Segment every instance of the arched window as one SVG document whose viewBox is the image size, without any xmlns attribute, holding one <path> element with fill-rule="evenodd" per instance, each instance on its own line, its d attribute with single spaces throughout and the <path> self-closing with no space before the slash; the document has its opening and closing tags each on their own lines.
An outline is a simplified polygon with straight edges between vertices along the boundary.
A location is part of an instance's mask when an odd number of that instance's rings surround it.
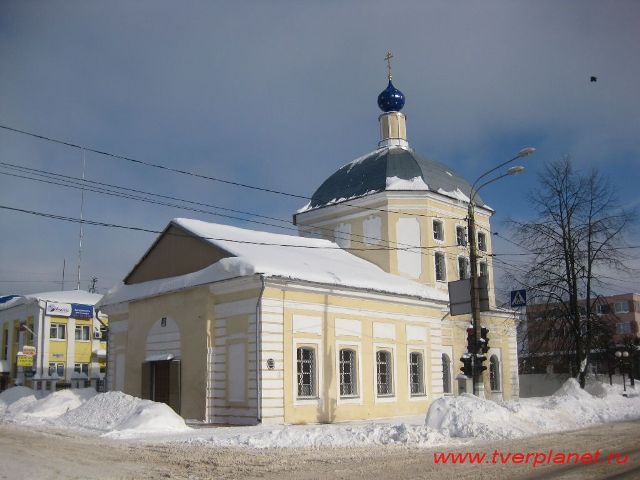
<svg viewBox="0 0 640 480">
<path fill-rule="evenodd" d="M 451 370 L 451 361 L 448 355 L 443 353 L 442 355 L 443 375 L 443 389 L 445 394 L 452 393 Z"/>
<path fill-rule="evenodd" d="M 393 395 L 391 352 L 383 350 L 376 351 L 377 386 L 377 392 L 378 396 L 388 396 Z"/>
<path fill-rule="evenodd" d="M 351 349 L 341 349 L 339 353 L 340 390 L 340 395 L 343 397 L 350 397 L 357 396 L 356 357 L 356 352 Z"/>
<path fill-rule="evenodd" d="M 411 395 L 422 395 L 425 393 L 423 376 L 423 355 L 419 352 L 411 352 L 409 356 L 410 389 Z"/>
<path fill-rule="evenodd" d="M 500 391 L 500 369 L 499 360 L 496 355 L 491 355 L 490 360 L 489 374 L 491 391 Z"/>
<path fill-rule="evenodd" d="M 301 347 L 297 349 L 297 395 L 299 398 L 312 397 L 316 397 L 316 369 L 315 350 L 310 347 Z"/>
</svg>

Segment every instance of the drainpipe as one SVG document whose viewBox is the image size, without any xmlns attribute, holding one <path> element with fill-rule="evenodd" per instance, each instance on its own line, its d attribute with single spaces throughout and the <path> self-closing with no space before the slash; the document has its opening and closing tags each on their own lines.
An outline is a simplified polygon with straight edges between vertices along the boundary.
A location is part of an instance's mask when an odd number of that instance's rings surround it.
<svg viewBox="0 0 640 480">
<path fill-rule="evenodd" d="M 256 369 L 257 413 L 257 422 L 261 424 L 262 418 L 261 373 L 260 375 L 261 367 L 261 307 L 262 298 L 265 288 L 265 279 L 263 274 L 259 274 L 262 284 L 256 305 Z"/>
<path fill-rule="evenodd" d="M 100 309 L 94 307 L 94 314 L 97 321 L 105 328 L 106 338 L 105 340 L 106 344 L 106 354 L 104 382 L 104 392 L 109 391 L 109 359 L 110 337 L 110 332 L 109 325 L 103 322 L 99 317 Z M 99 342 L 98 343 L 98 350 L 99 348 Z"/>
</svg>

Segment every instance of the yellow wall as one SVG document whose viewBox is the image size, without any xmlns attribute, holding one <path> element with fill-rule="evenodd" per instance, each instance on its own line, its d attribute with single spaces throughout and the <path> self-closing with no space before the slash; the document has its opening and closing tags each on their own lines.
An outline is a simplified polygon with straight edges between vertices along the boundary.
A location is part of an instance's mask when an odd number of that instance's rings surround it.
<svg viewBox="0 0 640 480">
<path fill-rule="evenodd" d="M 181 415 L 185 418 L 204 419 L 205 409 L 207 345 L 206 327 L 212 316 L 212 308 L 207 287 L 197 287 L 192 289 L 129 303 L 128 322 L 128 330 L 126 336 L 126 359 L 125 392 L 135 396 L 141 396 L 141 368 L 145 358 L 145 348 L 147 336 L 153 324 L 163 317 L 171 318 L 178 324 L 181 344 Z"/>
<path fill-rule="evenodd" d="M 74 332 L 70 332 L 68 326 L 68 319 L 64 317 L 50 317 L 50 324 L 62 324 L 66 325 L 66 334 L 65 339 L 60 340 L 56 339 L 51 339 L 49 330 L 45 333 L 49 339 L 49 353 L 48 362 L 63 362 L 66 366 L 67 354 L 67 343 L 70 339 L 73 341 Z"/>
</svg>

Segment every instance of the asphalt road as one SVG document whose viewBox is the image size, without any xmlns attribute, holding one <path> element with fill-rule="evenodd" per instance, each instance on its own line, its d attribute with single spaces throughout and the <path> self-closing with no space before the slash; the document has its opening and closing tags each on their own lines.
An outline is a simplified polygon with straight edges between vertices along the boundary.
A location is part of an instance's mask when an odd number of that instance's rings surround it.
<svg viewBox="0 0 640 480">
<path fill-rule="evenodd" d="M 453 448 L 416 449 L 397 447 L 386 447 L 347 449 L 224 449 L 195 445 L 147 444 L 108 440 L 68 432 L 0 424 L 0 479 L 150 479 L 163 478 L 192 479 L 225 478 L 302 479 L 410 478 L 467 479 L 636 479 L 640 478 L 640 421 L 605 424 L 581 430 L 508 441 L 473 443 Z M 469 462 L 452 464 L 453 457 L 449 454 L 475 454 L 473 465 Z M 448 455 L 446 464 L 435 460 Z"/>
</svg>

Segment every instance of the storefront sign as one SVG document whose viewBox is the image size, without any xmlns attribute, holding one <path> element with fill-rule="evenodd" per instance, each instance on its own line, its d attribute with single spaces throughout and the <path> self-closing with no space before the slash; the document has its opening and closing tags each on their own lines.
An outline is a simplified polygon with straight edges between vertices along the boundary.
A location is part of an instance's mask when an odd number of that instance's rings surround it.
<svg viewBox="0 0 640 480">
<path fill-rule="evenodd" d="M 19 355 L 17 357 L 17 366 L 22 367 L 33 367 L 33 356 Z"/>
<path fill-rule="evenodd" d="M 88 319 L 93 318 L 94 312 L 92 305 L 80 304 L 73 304 L 54 302 L 47 302 L 46 307 L 46 315 L 52 316 L 71 317 L 78 319 Z"/>
<path fill-rule="evenodd" d="M 70 317 L 72 312 L 72 305 L 67 303 L 47 302 L 45 311 L 46 315 L 53 316 Z"/>
<path fill-rule="evenodd" d="M 71 317 L 78 319 L 85 318 L 93 318 L 93 305 L 77 304 L 71 304 Z"/>
</svg>

